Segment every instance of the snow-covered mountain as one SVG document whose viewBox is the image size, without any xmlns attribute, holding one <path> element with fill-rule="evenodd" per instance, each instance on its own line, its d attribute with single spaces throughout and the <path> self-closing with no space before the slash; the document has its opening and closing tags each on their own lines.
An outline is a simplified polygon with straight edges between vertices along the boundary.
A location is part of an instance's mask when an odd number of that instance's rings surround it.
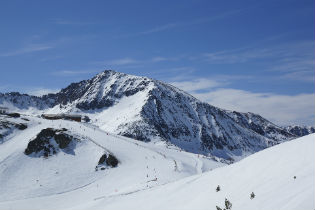
<svg viewBox="0 0 315 210">
<path fill-rule="evenodd" d="M 4 105 L 14 109 L 15 108 L 25 110 L 25 109 L 34 108 L 41 110 L 49 108 L 53 106 L 54 105 L 54 101 L 50 100 L 49 97 L 43 97 L 31 96 L 27 94 L 21 94 L 17 92 L 11 92 L 9 93 L 0 93 L 0 104 Z"/>
<path fill-rule="evenodd" d="M 224 208 L 225 197 L 232 203 L 232 209 L 302 209 L 309 210 L 314 209 L 314 134 L 284 142 L 315 130 L 311 128 L 294 127 L 282 128 L 254 113 L 242 113 L 224 110 L 202 102 L 175 87 L 156 80 L 109 71 L 104 71 L 91 79 L 72 84 L 56 94 L 51 94 L 39 97 L 16 93 L 0 94 L 0 104 L 22 114 L 0 114 L 0 209 L 142 209 L 214 209 L 218 206 Z M 78 113 L 87 116 L 91 119 L 89 123 L 66 120 L 48 120 L 40 117 L 40 113 Z M 240 161 L 230 165 L 232 158 Z"/>
<path fill-rule="evenodd" d="M 91 79 L 72 84 L 55 94 L 46 95 L 41 98 L 37 97 L 15 94 L 0 94 L 0 102 L 6 104 L 10 103 L 19 108 L 36 108 L 49 113 L 72 112 L 83 113 L 92 119 L 91 123 L 95 124 L 104 130 L 135 139 L 145 141 L 165 140 L 187 151 L 203 154 L 210 154 L 221 158 L 238 160 L 248 155 L 290 139 L 296 138 L 298 135 L 276 125 L 256 114 L 233 112 L 221 109 L 200 101 L 187 93 L 171 85 L 149 78 L 130 75 L 109 70 L 100 73 Z"/>
</svg>

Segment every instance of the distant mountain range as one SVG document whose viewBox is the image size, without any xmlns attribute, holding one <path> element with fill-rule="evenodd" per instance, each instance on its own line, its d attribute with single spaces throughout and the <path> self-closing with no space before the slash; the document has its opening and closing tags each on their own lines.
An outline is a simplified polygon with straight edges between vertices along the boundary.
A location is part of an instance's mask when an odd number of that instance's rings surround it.
<svg viewBox="0 0 315 210">
<path fill-rule="evenodd" d="M 24 112 L 31 109 L 49 113 L 79 113 L 89 116 L 92 123 L 97 125 L 104 130 L 143 141 L 166 141 L 173 144 L 186 151 L 203 154 L 210 154 L 225 159 L 238 160 L 248 155 L 279 143 L 315 132 L 314 127 L 296 126 L 282 127 L 276 125 L 259 115 L 252 113 L 243 113 L 221 109 L 199 100 L 187 93 L 169 84 L 153 79 L 125 74 L 110 70 L 106 70 L 87 80 L 72 84 L 55 94 L 50 94 L 39 97 L 16 93 L 0 93 L 0 104 Z"/>
</svg>

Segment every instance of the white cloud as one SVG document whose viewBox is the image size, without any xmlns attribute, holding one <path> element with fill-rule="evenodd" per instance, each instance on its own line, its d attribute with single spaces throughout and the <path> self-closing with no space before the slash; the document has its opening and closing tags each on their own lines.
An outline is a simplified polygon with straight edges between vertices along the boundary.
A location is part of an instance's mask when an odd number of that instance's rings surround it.
<svg viewBox="0 0 315 210">
<path fill-rule="evenodd" d="M 152 62 L 157 62 L 164 61 L 168 61 L 169 59 L 165 57 L 164 57 L 156 56 L 158 57 L 153 57 L 152 60 Z"/>
<path fill-rule="evenodd" d="M 3 53 L 0 54 L 1 57 L 15 56 L 18 55 L 30 53 L 35 52 L 47 50 L 54 48 L 54 46 L 47 44 L 31 44 L 16 50 Z"/>
<path fill-rule="evenodd" d="M 127 37 L 134 36 L 151 34 L 153 33 L 160 32 L 175 28 L 180 27 L 185 27 L 199 24 L 206 23 L 233 16 L 241 12 L 243 10 L 233 10 L 231 11 L 225 12 L 221 14 L 217 14 L 209 17 L 205 17 L 187 21 L 181 21 L 177 22 L 167 23 L 163 25 L 157 26 L 147 30 L 132 34 L 126 34 L 121 37 Z"/>
<path fill-rule="evenodd" d="M 223 84 L 222 82 L 219 82 L 215 80 L 205 79 L 197 79 L 189 81 L 173 82 L 171 83 L 172 85 L 188 92 L 198 91 L 199 90 L 203 90 L 220 86 L 224 85 Z"/>
<path fill-rule="evenodd" d="M 131 58 L 121 58 L 123 59 L 118 59 L 106 61 L 104 63 L 108 65 L 123 65 L 134 64 L 142 62 Z"/>
<path fill-rule="evenodd" d="M 123 67 L 130 66 L 137 66 L 145 64 L 149 64 L 161 62 L 166 61 L 177 61 L 184 57 L 182 56 L 172 57 L 168 57 L 156 56 L 155 57 L 144 59 L 136 59 L 128 57 L 117 59 L 101 61 L 94 62 L 92 63 L 100 65 L 117 66 L 125 66 Z"/>
<path fill-rule="evenodd" d="M 192 82 L 185 81 L 172 84 L 188 92 L 200 100 L 221 108 L 243 112 L 251 112 L 259 114 L 273 122 L 280 125 L 298 124 L 313 125 L 315 116 L 314 112 L 315 104 L 315 93 L 291 95 L 267 93 L 256 93 L 248 91 L 228 88 L 216 88 L 224 83 L 216 83 L 215 81 L 203 79 L 199 79 Z"/>
</svg>

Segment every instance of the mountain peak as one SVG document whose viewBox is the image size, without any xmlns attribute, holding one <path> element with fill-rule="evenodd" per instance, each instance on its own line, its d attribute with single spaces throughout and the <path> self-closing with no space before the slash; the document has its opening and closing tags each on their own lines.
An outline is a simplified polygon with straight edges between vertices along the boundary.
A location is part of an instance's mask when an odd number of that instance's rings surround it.
<svg viewBox="0 0 315 210">
<path fill-rule="evenodd" d="M 71 84 L 56 94 L 51 94 L 41 97 L 34 97 L 15 94 L 0 96 L 0 104 L 9 102 L 20 108 L 34 107 L 52 113 L 77 112 L 90 116 L 91 122 L 104 130 L 143 141 L 160 140 L 169 142 L 187 151 L 220 157 L 226 159 L 238 159 L 271 146 L 296 137 L 298 132 L 293 133 L 268 121 L 259 115 L 252 113 L 243 113 L 224 110 L 210 105 L 197 99 L 185 92 L 171 85 L 145 77 L 136 76 L 109 70 L 104 70 L 92 78 Z"/>
</svg>

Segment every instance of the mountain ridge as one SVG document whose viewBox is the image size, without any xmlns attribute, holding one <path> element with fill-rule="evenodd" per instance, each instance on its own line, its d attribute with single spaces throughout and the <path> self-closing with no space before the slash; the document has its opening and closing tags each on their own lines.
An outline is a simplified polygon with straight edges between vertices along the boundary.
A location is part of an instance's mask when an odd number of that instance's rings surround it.
<svg viewBox="0 0 315 210">
<path fill-rule="evenodd" d="M 253 153 L 288 140 L 298 137 L 298 132 L 292 133 L 287 129 L 274 124 L 259 115 L 251 113 L 243 113 L 221 109 L 199 100 L 184 91 L 163 82 L 145 77 L 134 76 L 109 70 L 105 70 L 90 79 L 71 84 L 55 94 L 49 94 L 39 97 L 16 93 L 12 94 L 0 94 L 0 103 L 11 103 L 20 108 L 31 107 L 52 113 L 73 112 L 85 114 L 91 118 L 93 123 L 106 130 L 125 136 L 144 141 L 159 140 L 167 141 L 189 152 L 214 155 L 222 158 L 236 160 Z"/>
</svg>

